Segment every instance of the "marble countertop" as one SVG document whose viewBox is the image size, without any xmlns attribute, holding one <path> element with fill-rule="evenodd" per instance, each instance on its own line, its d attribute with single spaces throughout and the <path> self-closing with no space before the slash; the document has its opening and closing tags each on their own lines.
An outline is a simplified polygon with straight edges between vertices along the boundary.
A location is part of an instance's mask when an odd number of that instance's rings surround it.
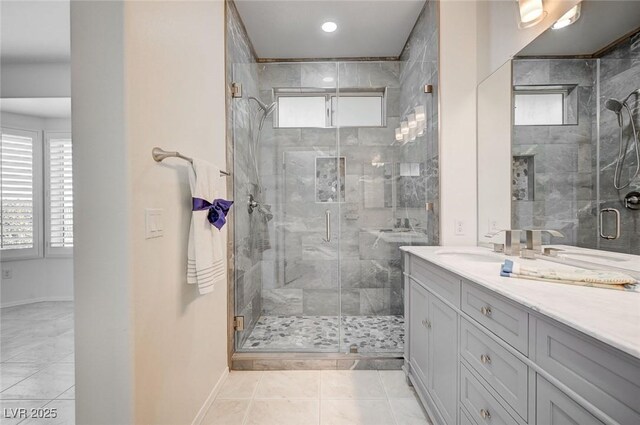
<svg viewBox="0 0 640 425">
<path fill-rule="evenodd" d="M 540 259 L 529 260 L 493 253 L 490 249 L 478 247 L 406 246 L 399 249 L 424 259 L 483 286 L 529 308 L 640 359 L 640 292 L 621 291 L 505 277 L 500 277 L 500 265 L 506 257 L 527 265 L 558 270 L 576 268 Z M 580 249 L 583 253 L 602 254 L 601 251 Z M 615 261 L 608 265 L 620 267 L 620 263 Z M 463 256 L 455 255 L 456 252 L 467 253 Z M 607 262 L 601 259 L 597 262 L 602 265 Z M 604 254 L 615 256 L 614 252 Z"/>
</svg>

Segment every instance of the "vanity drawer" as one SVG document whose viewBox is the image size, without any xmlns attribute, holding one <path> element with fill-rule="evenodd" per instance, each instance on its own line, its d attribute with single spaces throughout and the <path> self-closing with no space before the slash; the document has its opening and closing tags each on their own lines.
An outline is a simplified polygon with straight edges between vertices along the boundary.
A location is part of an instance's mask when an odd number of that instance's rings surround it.
<svg viewBox="0 0 640 425">
<path fill-rule="evenodd" d="M 461 342 L 460 351 L 461 355 L 496 391 L 524 420 L 528 420 L 528 367 L 504 348 L 494 341 L 482 331 L 465 319 L 461 320 Z"/>
<path fill-rule="evenodd" d="M 537 376 L 536 405 L 536 410 L 537 424 L 542 425 L 602 425 L 604 424 L 592 415 L 581 406 L 539 375 Z"/>
<path fill-rule="evenodd" d="M 460 296 L 461 278 L 454 274 L 450 273 L 443 269 L 413 255 L 410 258 L 410 270 L 409 274 L 415 279 L 426 286 L 432 291 L 448 301 L 458 308 L 460 305 Z"/>
<path fill-rule="evenodd" d="M 462 287 L 462 310 L 492 332 L 522 353 L 528 355 L 528 313 L 515 305 L 508 302 L 472 284 L 465 282 Z"/>
<path fill-rule="evenodd" d="M 505 425 L 519 424 L 507 411 L 472 374 L 467 368 L 464 363 L 461 363 L 461 375 L 460 402 L 470 414 L 472 419 L 478 424 Z"/>
<path fill-rule="evenodd" d="M 589 337 L 568 331 L 546 320 L 535 318 L 535 345 L 532 349 L 534 359 L 538 365 L 620 424 L 640 424 L 640 362 L 614 349 L 592 340 Z M 627 325 L 621 322 L 620 326 Z"/>
</svg>

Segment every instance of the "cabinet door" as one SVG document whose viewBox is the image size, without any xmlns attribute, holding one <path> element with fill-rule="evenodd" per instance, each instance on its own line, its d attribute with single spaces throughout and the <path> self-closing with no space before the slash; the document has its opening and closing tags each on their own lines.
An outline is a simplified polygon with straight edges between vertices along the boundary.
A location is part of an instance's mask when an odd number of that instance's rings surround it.
<svg viewBox="0 0 640 425">
<path fill-rule="evenodd" d="M 429 367 L 428 371 L 429 379 L 427 385 L 434 400 L 447 424 L 456 424 L 457 398 L 457 365 L 458 361 L 457 344 L 457 315 L 455 311 L 434 296 L 430 296 L 428 309 L 431 325 L 429 329 L 429 342 L 428 347 Z"/>
<path fill-rule="evenodd" d="M 536 399 L 537 421 L 537 425 L 604 425 L 597 419 L 582 407 L 558 389 L 543 378 L 539 376 L 537 378 L 537 401 Z"/>
<path fill-rule="evenodd" d="M 409 354 L 411 366 L 415 371 L 417 376 L 422 382 L 425 387 L 427 386 L 427 376 L 428 354 L 427 350 L 428 344 L 428 295 L 427 291 L 414 281 L 410 280 L 410 284 L 409 341 Z"/>
</svg>

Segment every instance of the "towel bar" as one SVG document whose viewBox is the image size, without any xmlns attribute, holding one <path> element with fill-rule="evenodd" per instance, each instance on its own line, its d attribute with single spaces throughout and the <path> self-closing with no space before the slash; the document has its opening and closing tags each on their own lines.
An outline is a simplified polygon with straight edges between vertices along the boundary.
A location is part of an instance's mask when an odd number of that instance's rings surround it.
<svg viewBox="0 0 640 425">
<path fill-rule="evenodd" d="M 193 159 L 183 155 L 176 151 L 166 151 L 158 147 L 154 147 L 152 151 L 152 157 L 156 162 L 160 162 L 167 158 L 172 157 L 176 157 L 187 161 L 193 164 Z M 227 171 L 220 170 L 220 174 L 226 176 L 230 176 L 230 173 L 226 172 Z"/>
</svg>

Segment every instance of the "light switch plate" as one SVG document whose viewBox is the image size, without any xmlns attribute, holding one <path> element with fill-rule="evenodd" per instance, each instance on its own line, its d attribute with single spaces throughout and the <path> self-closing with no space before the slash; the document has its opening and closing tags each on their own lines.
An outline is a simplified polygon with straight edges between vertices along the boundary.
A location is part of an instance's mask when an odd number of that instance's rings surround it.
<svg viewBox="0 0 640 425">
<path fill-rule="evenodd" d="M 151 209 L 147 208 L 149 209 L 145 209 L 145 238 L 148 239 L 162 237 L 164 233 L 163 218 L 163 209 Z"/>
<path fill-rule="evenodd" d="M 455 223 L 455 235 L 460 236 L 464 236 L 465 234 L 465 225 L 463 221 L 461 220 L 456 220 Z"/>
<path fill-rule="evenodd" d="M 12 279 L 12 269 L 2 269 L 2 279 Z"/>
</svg>

